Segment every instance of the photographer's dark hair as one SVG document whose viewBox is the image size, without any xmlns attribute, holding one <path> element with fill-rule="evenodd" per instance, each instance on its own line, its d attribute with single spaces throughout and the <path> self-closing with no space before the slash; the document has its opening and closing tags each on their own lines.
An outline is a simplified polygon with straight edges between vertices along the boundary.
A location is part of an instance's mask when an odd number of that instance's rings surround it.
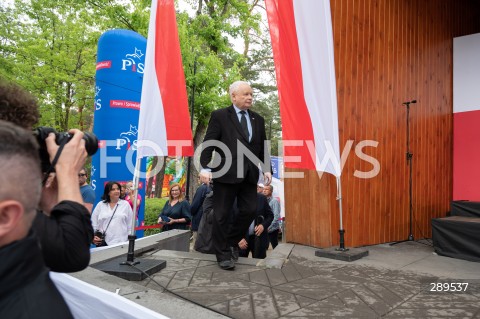
<svg viewBox="0 0 480 319">
<path fill-rule="evenodd" d="M 120 183 L 119 183 L 115 181 L 110 181 L 105 185 L 104 192 L 102 196 L 102 199 L 104 203 L 109 203 L 111 200 L 109 194 L 113 187 L 113 185 L 117 185 L 120 191 L 121 187 Z"/>
<path fill-rule="evenodd" d="M 33 96 L 21 87 L 12 83 L 8 83 L 4 80 L 0 78 L 0 119 L 13 123 L 25 129 L 29 130 L 38 122 L 39 116 L 37 101 Z"/>
</svg>

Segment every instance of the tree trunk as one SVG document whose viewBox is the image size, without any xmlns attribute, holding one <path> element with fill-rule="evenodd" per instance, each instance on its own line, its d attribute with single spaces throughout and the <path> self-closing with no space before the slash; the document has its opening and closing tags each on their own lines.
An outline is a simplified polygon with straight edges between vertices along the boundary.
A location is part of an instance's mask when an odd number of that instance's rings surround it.
<svg viewBox="0 0 480 319">
<path fill-rule="evenodd" d="M 150 195 L 152 191 L 153 182 L 155 175 L 153 171 L 152 170 L 152 175 L 150 176 L 146 182 L 147 186 L 146 187 L 146 197 L 150 197 Z M 158 161 L 158 157 L 154 156 L 156 157 L 153 157 L 152 168 L 156 167 Z"/>
<path fill-rule="evenodd" d="M 155 197 L 156 198 L 160 198 L 161 196 L 162 189 L 164 176 L 166 163 L 166 157 L 163 157 L 163 161 L 162 166 L 156 177 Z"/>
</svg>

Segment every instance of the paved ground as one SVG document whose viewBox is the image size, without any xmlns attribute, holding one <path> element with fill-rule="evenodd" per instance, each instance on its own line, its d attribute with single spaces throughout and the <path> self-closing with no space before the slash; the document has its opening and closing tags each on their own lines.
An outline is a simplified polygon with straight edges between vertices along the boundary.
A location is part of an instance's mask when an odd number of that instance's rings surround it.
<svg viewBox="0 0 480 319">
<path fill-rule="evenodd" d="M 162 286 L 182 298 L 232 318 L 404 318 L 480 318 L 480 264 L 436 255 L 432 247 L 416 242 L 406 242 L 394 246 L 382 245 L 367 247 L 370 255 L 354 262 L 344 262 L 315 256 L 316 249 L 299 245 L 281 244 L 274 251 L 270 251 L 266 260 L 241 258 L 234 271 L 226 271 L 219 269 L 213 256 L 194 252 L 188 253 L 163 250 L 151 253 L 152 257 L 167 260 L 167 267 L 152 277 L 139 283 L 147 288 L 167 293 Z M 460 285 L 448 285 L 449 290 L 467 289 L 460 292 L 430 291 L 439 284 L 464 283 Z"/>
</svg>

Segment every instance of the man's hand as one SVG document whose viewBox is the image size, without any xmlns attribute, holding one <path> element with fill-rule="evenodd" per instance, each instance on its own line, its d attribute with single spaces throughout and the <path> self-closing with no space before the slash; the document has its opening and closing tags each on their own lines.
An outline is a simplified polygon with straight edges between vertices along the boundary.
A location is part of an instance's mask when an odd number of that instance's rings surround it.
<svg viewBox="0 0 480 319">
<path fill-rule="evenodd" d="M 255 233 L 256 236 L 260 236 L 263 232 L 264 230 L 264 226 L 261 224 L 258 225 L 254 227 L 256 228 L 254 229 Z"/>
<path fill-rule="evenodd" d="M 74 136 L 65 145 L 59 157 L 55 166 L 56 175 L 55 176 L 58 187 L 57 198 L 57 203 L 64 200 L 71 200 L 83 204 L 83 199 L 81 195 L 78 183 L 78 172 L 83 166 L 87 157 L 87 153 L 85 147 L 85 142 L 83 139 L 83 132 L 73 129 L 68 132 Z M 45 141 L 50 158 L 52 162 L 59 148 L 55 141 L 55 135 L 51 132 Z"/>
<path fill-rule="evenodd" d="M 264 185 L 266 186 L 270 185 L 270 184 L 272 180 L 272 174 L 269 172 L 265 172 L 264 175 Z"/>
<path fill-rule="evenodd" d="M 243 250 L 247 249 L 248 245 L 246 240 L 243 238 L 238 244 L 239 248 Z"/>
<path fill-rule="evenodd" d="M 99 245 L 102 241 L 102 239 L 100 237 L 96 236 L 95 237 L 94 235 L 93 242 L 95 245 Z"/>
</svg>

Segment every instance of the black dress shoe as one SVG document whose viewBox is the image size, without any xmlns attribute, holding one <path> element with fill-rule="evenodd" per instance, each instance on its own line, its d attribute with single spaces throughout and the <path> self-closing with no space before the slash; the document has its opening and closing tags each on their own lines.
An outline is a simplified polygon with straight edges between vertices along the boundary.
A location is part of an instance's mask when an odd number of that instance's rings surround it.
<svg viewBox="0 0 480 319">
<path fill-rule="evenodd" d="M 239 247 L 232 246 L 231 248 L 230 246 L 231 254 L 231 258 L 234 262 L 238 262 L 239 256 Z"/>
<path fill-rule="evenodd" d="M 218 263 L 219 267 L 224 270 L 233 270 L 235 267 L 235 263 L 230 259 L 231 260 L 227 260 L 219 261 Z"/>
</svg>

